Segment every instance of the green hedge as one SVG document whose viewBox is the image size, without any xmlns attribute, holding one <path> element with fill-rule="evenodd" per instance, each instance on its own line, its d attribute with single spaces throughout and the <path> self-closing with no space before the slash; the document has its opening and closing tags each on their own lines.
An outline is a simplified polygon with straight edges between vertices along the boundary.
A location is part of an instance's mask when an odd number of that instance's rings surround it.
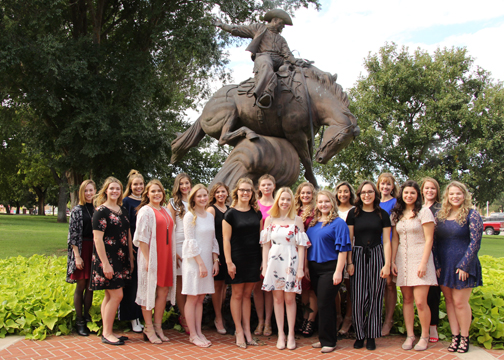
<svg viewBox="0 0 504 360">
<path fill-rule="evenodd" d="M 75 315 L 73 304 L 74 285 L 69 284 L 64 281 L 66 273 L 66 257 L 33 255 L 29 258 L 19 256 L 0 260 L 0 339 L 9 334 L 25 335 L 29 339 L 43 339 L 48 335 L 68 335 L 74 327 Z M 484 286 L 474 290 L 470 302 L 474 317 L 470 332 L 472 340 L 488 348 L 504 349 L 504 287 L 504 258 L 495 258 L 488 256 L 481 256 Z M 93 322 L 87 324 L 91 331 L 99 332 L 101 327 L 100 305 L 104 295 L 104 291 L 96 291 L 90 313 Z M 394 330 L 400 333 L 405 332 L 402 310 L 402 298 L 399 290 L 399 298 L 394 317 Z M 442 299 L 440 310 L 441 319 L 439 330 L 441 339 L 450 337 L 450 330 L 446 315 L 445 303 Z M 165 313 L 164 320 L 174 316 L 173 309 L 169 313 Z M 416 331 L 419 331 L 419 323 L 416 317 L 415 322 Z M 125 324 L 117 323 L 119 327 Z M 179 325 L 174 328 L 180 329 Z"/>
</svg>

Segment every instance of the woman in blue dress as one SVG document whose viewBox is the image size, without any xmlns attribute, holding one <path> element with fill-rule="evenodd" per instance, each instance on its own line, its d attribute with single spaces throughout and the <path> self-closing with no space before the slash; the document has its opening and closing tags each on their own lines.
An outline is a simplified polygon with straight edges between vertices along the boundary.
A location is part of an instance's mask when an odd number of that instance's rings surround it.
<svg viewBox="0 0 504 360">
<path fill-rule="evenodd" d="M 465 353 L 469 348 L 469 330 L 472 319 L 472 314 L 469 300 L 473 287 L 482 286 L 482 271 L 478 256 L 483 230 L 483 222 L 478 212 L 472 209 L 471 197 L 465 185 L 459 182 L 453 181 L 447 187 L 443 194 L 442 205 L 437 215 L 437 224 L 435 232 L 434 252 L 439 284 L 445 297 L 448 317 L 452 334 L 452 342 L 447 351 Z"/>
</svg>

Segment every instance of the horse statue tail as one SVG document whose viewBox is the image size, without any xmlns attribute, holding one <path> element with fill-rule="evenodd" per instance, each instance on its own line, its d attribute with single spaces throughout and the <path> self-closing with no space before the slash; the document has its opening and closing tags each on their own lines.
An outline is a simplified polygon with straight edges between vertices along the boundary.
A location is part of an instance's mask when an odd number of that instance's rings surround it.
<svg viewBox="0 0 504 360">
<path fill-rule="evenodd" d="M 183 158 L 190 148 L 195 147 L 202 140 L 206 133 L 202 130 L 200 117 L 183 133 L 177 133 L 177 138 L 171 142 L 171 147 L 172 151 L 171 162 L 172 164 L 177 162 Z"/>
<path fill-rule="evenodd" d="M 266 173 L 270 174 L 275 177 L 276 181 L 278 187 L 285 186 L 290 186 L 296 182 L 300 173 L 300 166 L 299 157 L 293 146 L 285 139 L 266 136 L 260 136 L 252 141 L 246 138 L 240 141 L 235 147 L 230 154 L 220 170 L 212 181 L 211 187 L 218 182 L 224 182 L 231 190 L 240 178 L 245 177 L 249 177 L 252 181 L 257 182 L 260 177 Z"/>
</svg>

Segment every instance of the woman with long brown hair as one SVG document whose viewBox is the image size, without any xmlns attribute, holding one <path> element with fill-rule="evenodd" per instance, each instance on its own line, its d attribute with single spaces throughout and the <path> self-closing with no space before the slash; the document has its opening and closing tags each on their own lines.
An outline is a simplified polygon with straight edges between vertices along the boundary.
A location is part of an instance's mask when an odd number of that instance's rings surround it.
<svg viewBox="0 0 504 360">
<path fill-rule="evenodd" d="M 168 210 L 164 208 L 166 198 L 165 189 L 159 180 L 155 179 L 148 183 L 142 196 L 142 200 L 138 208 L 137 228 L 133 242 L 140 250 L 137 256 L 138 262 L 138 289 L 136 299 L 136 303 L 141 306 L 143 315 L 145 321 L 144 338 L 154 344 L 159 344 L 169 339 L 164 335 L 162 328 L 162 321 L 167 299 L 175 306 L 176 266 L 176 247 L 174 239 L 174 222 Z M 152 310 L 154 310 L 154 320 L 153 322 Z"/>
</svg>

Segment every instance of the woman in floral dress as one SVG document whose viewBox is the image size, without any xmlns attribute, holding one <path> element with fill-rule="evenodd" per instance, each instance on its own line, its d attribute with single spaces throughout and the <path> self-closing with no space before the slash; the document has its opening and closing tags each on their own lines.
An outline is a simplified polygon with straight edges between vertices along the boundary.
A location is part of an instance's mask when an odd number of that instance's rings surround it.
<svg viewBox="0 0 504 360">
<path fill-rule="evenodd" d="M 105 295 L 101 307 L 102 320 L 103 324 L 102 342 L 111 345 L 124 345 L 125 337 L 117 337 L 113 332 L 113 323 L 121 300 L 123 296 L 123 287 L 130 278 L 133 267 L 132 241 L 129 228 L 129 222 L 125 208 L 121 206 L 123 189 L 120 181 L 113 177 L 107 177 L 95 201 L 96 210 L 93 216 L 93 234 L 95 246 L 92 261 L 90 290 L 105 290 Z"/>
<path fill-rule="evenodd" d="M 262 290 L 267 291 L 272 291 L 273 295 L 275 316 L 278 329 L 277 349 L 284 349 L 286 340 L 284 330 L 284 303 L 286 308 L 289 331 L 288 335 L 287 348 L 291 350 L 296 348 L 294 327 L 296 318 L 296 294 L 301 294 L 301 280 L 305 274 L 303 270 L 305 255 L 305 248 L 310 246 L 308 238 L 305 233 L 302 218 L 296 215 L 293 192 L 288 188 L 284 187 L 278 191 L 273 205 L 265 222 L 265 228 L 261 234 L 261 243 L 263 247 L 263 261 L 262 274 L 264 278 Z"/>
</svg>

